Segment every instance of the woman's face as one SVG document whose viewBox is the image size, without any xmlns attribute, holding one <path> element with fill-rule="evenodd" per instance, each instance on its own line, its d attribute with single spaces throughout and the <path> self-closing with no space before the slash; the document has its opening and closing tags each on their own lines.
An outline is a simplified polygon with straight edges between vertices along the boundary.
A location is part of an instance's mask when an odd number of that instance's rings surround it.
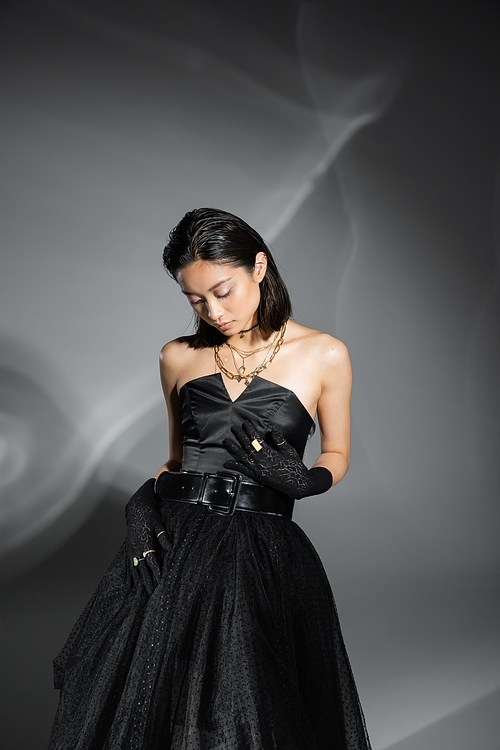
<svg viewBox="0 0 500 750">
<path fill-rule="evenodd" d="M 176 278 L 181 288 L 195 311 L 203 320 L 217 328 L 225 335 L 229 337 L 251 327 L 257 323 L 257 310 L 260 300 L 260 282 L 264 277 L 267 266 L 267 256 L 262 252 L 257 254 L 254 270 L 249 274 L 246 269 L 218 262 L 196 261 L 178 272 Z"/>
</svg>

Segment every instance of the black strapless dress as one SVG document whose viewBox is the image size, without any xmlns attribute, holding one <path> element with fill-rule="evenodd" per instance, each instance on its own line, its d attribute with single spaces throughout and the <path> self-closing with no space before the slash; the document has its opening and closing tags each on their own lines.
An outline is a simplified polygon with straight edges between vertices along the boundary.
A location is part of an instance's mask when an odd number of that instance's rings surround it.
<svg viewBox="0 0 500 750">
<path fill-rule="evenodd" d="M 202 506 L 167 500 L 159 506 L 173 545 L 162 561 L 162 580 L 151 595 L 131 583 L 125 543 L 82 614 L 55 663 L 55 684 L 62 691 L 50 743 L 51 750 L 368 750 L 370 746 L 331 591 L 323 566 L 309 539 L 293 521 L 277 516 L 236 510 L 233 516 L 219 515 Z M 229 455 L 220 444 L 232 427 L 250 418 L 263 433 L 275 424 L 302 455 L 314 421 L 292 391 L 258 376 L 235 402 L 231 401 L 220 373 L 189 381 L 181 390 L 184 471 L 209 472 L 221 470 Z"/>
</svg>

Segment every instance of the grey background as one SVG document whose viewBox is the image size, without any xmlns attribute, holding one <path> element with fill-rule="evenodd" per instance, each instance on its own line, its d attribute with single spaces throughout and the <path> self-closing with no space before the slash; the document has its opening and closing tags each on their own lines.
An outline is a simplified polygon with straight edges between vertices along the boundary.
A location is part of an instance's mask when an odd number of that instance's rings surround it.
<svg viewBox="0 0 500 750">
<path fill-rule="evenodd" d="M 123 507 L 128 497 L 167 457 L 167 424 L 158 380 L 157 354 L 163 343 L 190 328 L 190 312 L 159 262 L 166 234 L 187 209 L 210 204 L 240 214 L 270 240 L 291 291 L 297 320 L 339 336 L 350 348 L 354 371 L 352 464 L 346 479 L 326 495 L 300 503 L 295 517 L 317 546 L 332 583 L 374 750 L 498 750 L 498 713 L 500 695 L 498 316 L 500 62 L 498 5 L 485 2 L 242 2 L 27 1 L 4 3 L 1 22 L 0 513 L 2 604 L 0 618 L 2 743 L 8 750 L 45 748 L 58 697 L 52 689 L 51 661 L 124 537 Z M 319 445 L 314 437 L 307 454 L 313 461 Z"/>
</svg>

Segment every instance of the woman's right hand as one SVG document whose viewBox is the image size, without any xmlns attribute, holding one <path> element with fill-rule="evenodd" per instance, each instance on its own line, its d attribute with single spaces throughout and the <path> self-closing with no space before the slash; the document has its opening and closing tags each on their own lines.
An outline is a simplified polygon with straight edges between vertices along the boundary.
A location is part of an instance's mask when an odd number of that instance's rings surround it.
<svg viewBox="0 0 500 750">
<path fill-rule="evenodd" d="M 134 494 L 126 505 L 125 512 L 128 532 L 127 537 L 132 577 L 137 585 L 141 579 L 149 594 L 151 594 L 161 578 L 161 569 L 157 557 L 158 545 L 168 552 L 171 548 L 171 541 L 167 533 L 156 503 L 156 496 L 154 491 L 155 479 L 151 477 Z"/>
</svg>

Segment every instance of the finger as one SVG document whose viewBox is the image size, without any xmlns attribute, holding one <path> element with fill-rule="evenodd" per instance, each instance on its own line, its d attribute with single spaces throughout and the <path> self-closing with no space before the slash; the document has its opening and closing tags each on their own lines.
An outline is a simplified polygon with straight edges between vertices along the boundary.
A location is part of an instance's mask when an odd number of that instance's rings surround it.
<svg viewBox="0 0 500 750">
<path fill-rule="evenodd" d="M 245 452 L 241 446 L 239 446 L 231 440 L 225 439 L 222 443 L 228 452 L 237 459 L 241 461 L 248 457 L 248 452 Z M 250 451 L 252 450 L 250 445 Z"/>
<path fill-rule="evenodd" d="M 131 573 L 132 585 L 135 587 L 139 586 L 140 582 L 140 576 L 136 566 L 135 565 L 132 561 L 129 566 Z"/>
<path fill-rule="evenodd" d="M 229 463 L 236 465 L 245 467 L 245 471 L 252 468 L 251 458 L 245 453 L 241 450 L 239 454 L 234 456 L 236 460 L 225 462 L 227 463 L 223 465 L 227 468 L 226 464 Z"/>
<path fill-rule="evenodd" d="M 172 547 L 172 542 L 168 533 L 163 525 L 158 524 L 155 528 L 157 540 L 161 547 L 166 551 L 170 551 Z"/>
<path fill-rule="evenodd" d="M 240 472 L 241 468 L 246 468 L 243 464 L 238 461 L 234 460 L 229 460 L 225 462 L 224 461 L 223 467 L 229 469 L 235 470 Z"/>
<path fill-rule="evenodd" d="M 250 439 L 246 432 L 240 428 L 236 427 L 232 427 L 231 429 L 233 433 L 237 437 L 240 444 L 243 449 L 247 455 L 256 449 L 252 445 L 252 439 L 255 438 Z M 236 456 L 236 451 L 232 453 Z"/>
<path fill-rule="evenodd" d="M 271 435 L 275 446 L 277 450 L 285 456 L 291 458 L 295 459 L 300 458 L 296 450 L 274 426 L 271 430 Z"/>
<path fill-rule="evenodd" d="M 231 439 L 226 438 L 222 440 L 222 444 L 227 450 L 232 451 L 236 450 L 241 449 L 241 446 Z"/>
<path fill-rule="evenodd" d="M 268 448 L 268 446 L 263 437 L 262 438 L 260 432 L 248 419 L 243 423 L 243 427 L 247 436 L 249 448 L 252 453 L 259 454 L 261 450 Z"/>
<path fill-rule="evenodd" d="M 260 432 L 251 421 L 245 420 L 242 425 L 244 430 L 250 441 L 256 439 L 260 442 L 264 442 L 264 439 L 260 436 Z"/>
<path fill-rule="evenodd" d="M 145 556 L 145 560 L 147 565 L 150 569 L 153 575 L 154 582 L 157 584 L 161 581 L 161 570 L 156 554 L 153 552 L 151 552 Z"/>
<path fill-rule="evenodd" d="M 128 539 L 128 558 L 129 566 L 134 584 L 139 584 L 139 574 L 138 567 L 140 559 L 142 559 L 142 553 L 137 551 Z"/>
<path fill-rule="evenodd" d="M 230 469 L 238 472 L 250 478 L 254 478 L 253 473 L 251 468 L 237 461 L 229 460 L 223 464 L 224 468 Z"/>
<path fill-rule="evenodd" d="M 153 593 L 154 586 L 151 572 L 145 561 L 141 561 L 139 565 L 139 570 L 142 581 L 149 595 Z"/>
<path fill-rule="evenodd" d="M 236 437 L 239 443 L 248 454 L 252 449 L 251 445 L 251 441 L 246 433 L 242 428 L 236 426 L 232 426 L 231 430 Z"/>
<path fill-rule="evenodd" d="M 273 426 L 270 432 L 271 436 L 274 446 L 278 451 L 282 452 L 286 449 L 289 444 L 285 437 Z"/>
</svg>

